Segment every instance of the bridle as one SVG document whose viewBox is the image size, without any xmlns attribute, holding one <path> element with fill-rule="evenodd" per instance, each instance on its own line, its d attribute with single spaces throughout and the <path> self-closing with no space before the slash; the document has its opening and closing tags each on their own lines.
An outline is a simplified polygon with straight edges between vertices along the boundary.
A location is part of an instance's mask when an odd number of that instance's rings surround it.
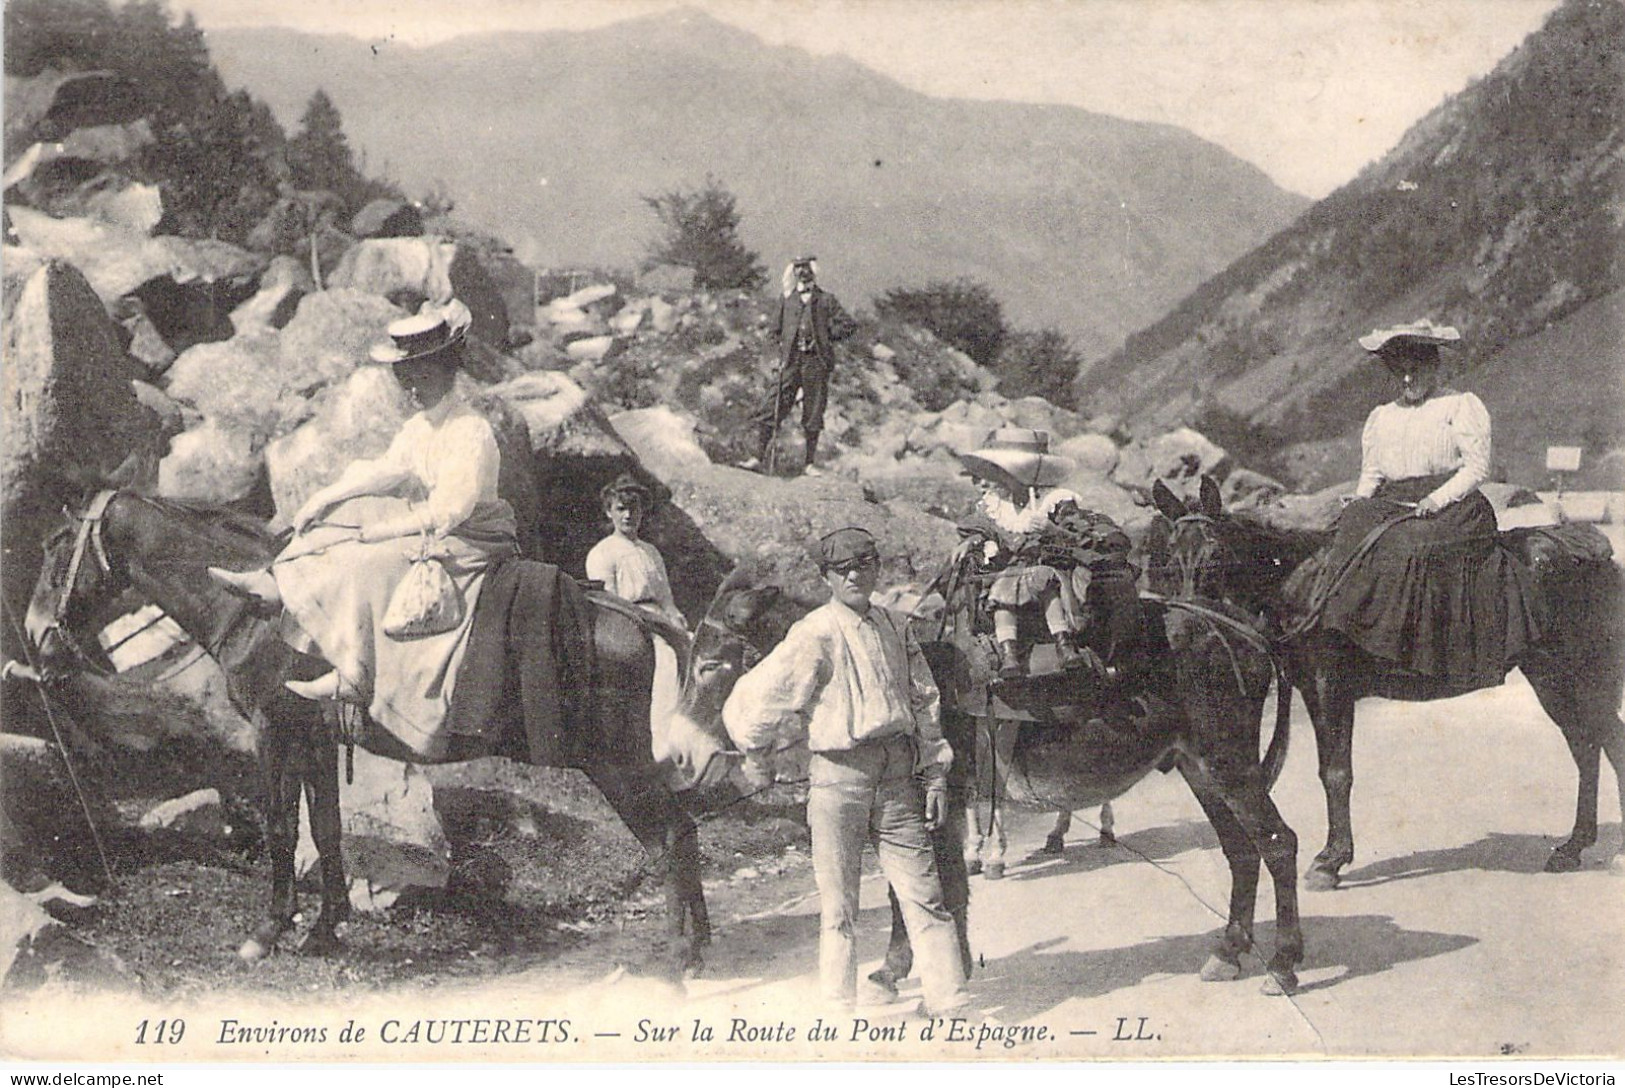
<svg viewBox="0 0 1625 1088">
<path fill-rule="evenodd" d="M 103 537 L 103 522 L 108 508 L 118 492 L 109 489 L 98 492 L 79 516 L 65 510 L 68 516 L 79 523 L 61 592 L 47 624 L 41 633 L 39 640 L 41 646 L 52 633 L 67 646 L 81 667 L 106 676 L 110 671 L 84 648 L 65 619 L 87 555 L 91 557 L 104 575 L 112 570 Z"/>
</svg>

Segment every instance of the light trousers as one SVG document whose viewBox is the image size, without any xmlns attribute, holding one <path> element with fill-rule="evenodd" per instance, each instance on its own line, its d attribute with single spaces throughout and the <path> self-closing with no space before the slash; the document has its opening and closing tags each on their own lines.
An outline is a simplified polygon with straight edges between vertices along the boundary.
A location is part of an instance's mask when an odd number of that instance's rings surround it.
<svg viewBox="0 0 1625 1088">
<path fill-rule="evenodd" d="M 859 910 L 862 853 L 865 842 L 875 845 L 884 874 L 896 892 L 917 961 L 927 1007 L 933 1012 L 953 1010 L 966 1004 L 965 975 L 954 919 L 945 904 L 930 838 L 925 826 L 923 792 L 913 776 L 916 747 L 911 737 L 899 736 L 865 743 L 844 752 L 814 752 L 810 759 L 808 813 L 814 870 L 821 903 L 820 986 L 824 999 L 848 1007 L 855 1003 L 858 957 L 855 936 Z"/>
</svg>

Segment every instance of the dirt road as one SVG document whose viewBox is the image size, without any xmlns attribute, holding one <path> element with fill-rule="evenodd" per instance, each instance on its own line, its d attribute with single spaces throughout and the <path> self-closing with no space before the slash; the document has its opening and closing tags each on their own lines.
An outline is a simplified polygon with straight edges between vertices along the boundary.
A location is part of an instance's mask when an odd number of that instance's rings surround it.
<svg viewBox="0 0 1625 1088">
<path fill-rule="evenodd" d="M 1145 1058 L 1200 1055 L 1273 1056 L 1619 1055 L 1625 1038 L 1625 891 L 1617 788 L 1605 768 L 1602 795 L 1603 836 L 1578 874 L 1543 874 L 1546 854 L 1571 824 L 1575 774 L 1559 733 L 1541 714 L 1529 688 L 1517 675 L 1501 689 L 1425 706 L 1368 701 L 1359 712 L 1354 803 L 1357 852 L 1341 891 L 1302 894 L 1307 953 L 1300 992 L 1288 999 L 1261 995 L 1259 961 L 1239 982 L 1203 983 L 1195 975 L 1223 918 L 1229 879 L 1215 838 L 1178 775 L 1149 779 L 1117 805 L 1117 848 L 1099 848 L 1082 812 L 1063 857 L 1034 859 L 1049 818 L 1031 814 L 1015 822 L 1009 875 L 1001 882 L 973 878 L 974 1009 L 955 1040 L 949 1024 L 921 1042 L 916 983 L 904 989 L 905 1001 L 835 1018 L 838 1039 L 809 1044 L 805 1030 L 815 1022 L 816 901 L 805 864 L 743 897 L 745 914 L 724 895 L 717 941 L 705 976 L 690 983 L 686 999 L 627 980 L 578 988 L 575 999 L 608 1044 L 611 1032 L 646 1056 L 950 1057 L 981 1053 L 1010 1057 Z M 1299 706 L 1290 758 L 1275 797 L 1300 837 L 1300 870 L 1324 840 L 1325 821 L 1310 727 Z M 883 884 L 876 876 L 865 882 L 862 945 L 870 961 L 882 954 L 886 919 Z M 680 1028 L 675 1042 L 635 1041 L 640 1019 Z M 746 1040 L 779 1024 L 798 1029 L 802 1044 Z M 716 1030 L 711 1043 L 693 1040 L 695 1020 Z M 566 959 L 540 972 L 545 976 L 584 968 Z M 1274 912 L 1266 879 L 1260 919 Z M 1028 1029 L 1011 1047 L 1003 1037 L 1014 1026 Z M 1269 948 L 1274 926 L 1266 921 L 1257 936 Z M 870 1041 L 894 1028 L 900 1040 Z"/>
</svg>

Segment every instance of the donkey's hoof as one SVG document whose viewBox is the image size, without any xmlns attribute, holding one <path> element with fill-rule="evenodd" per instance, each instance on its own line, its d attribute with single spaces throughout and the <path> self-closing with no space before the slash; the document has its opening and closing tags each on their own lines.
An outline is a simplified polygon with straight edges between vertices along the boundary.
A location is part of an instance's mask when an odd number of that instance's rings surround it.
<svg viewBox="0 0 1625 1088">
<path fill-rule="evenodd" d="M 1340 877 L 1336 872 L 1318 868 L 1312 868 L 1304 874 L 1303 885 L 1309 891 L 1329 891 L 1334 890 L 1340 885 Z"/>
<path fill-rule="evenodd" d="M 1570 851 L 1560 848 L 1552 853 L 1544 867 L 1544 871 L 1550 873 L 1565 873 L 1577 871 L 1581 866 L 1581 859 L 1579 851 Z"/>
<path fill-rule="evenodd" d="M 1205 982 L 1216 982 L 1233 981 L 1239 978 L 1242 973 L 1239 963 L 1231 962 L 1216 954 L 1212 954 L 1201 968 L 1200 975 L 1201 980 Z"/>
<path fill-rule="evenodd" d="M 985 881 L 1002 880 L 1005 876 L 1005 862 L 987 862 L 982 871 Z"/>
<path fill-rule="evenodd" d="M 1297 992 L 1299 985 L 1299 978 L 1293 970 L 1272 969 L 1266 974 L 1261 987 L 1261 992 L 1267 996 L 1287 996 Z"/>
<path fill-rule="evenodd" d="M 983 873 L 983 862 L 979 859 L 966 860 L 966 869 L 967 875 L 973 876 Z"/>
<path fill-rule="evenodd" d="M 1109 831 L 1102 831 L 1097 840 L 1098 847 L 1114 847 L 1118 844 L 1115 834 Z"/>
<path fill-rule="evenodd" d="M 256 937 L 250 937 L 243 942 L 237 953 L 240 959 L 248 963 L 258 962 L 266 957 L 270 949 Z"/>
<path fill-rule="evenodd" d="M 1055 835 L 1047 837 L 1039 853 L 1046 855 L 1064 855 L 1064 837 Z"/>
</svg>

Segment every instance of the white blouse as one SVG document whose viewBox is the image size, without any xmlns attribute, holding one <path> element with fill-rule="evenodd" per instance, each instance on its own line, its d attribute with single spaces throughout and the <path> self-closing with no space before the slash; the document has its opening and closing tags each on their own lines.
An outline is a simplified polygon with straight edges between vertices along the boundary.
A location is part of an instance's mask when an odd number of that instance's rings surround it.
<svg viewBox="0 0 1625 1088">
<path fill-rule="evenodd" d="M 385 452 L 373 462 L 352 467 L 352 471 L 391 475 L 420 485 L 426 498 L 412 504 L 412 512 L 419 518 L 425 531 L 443 535 L 466 521 L 481 501 L 497 501 L 501 454 L 489 421 L 466 404 L 454 401 L 442 413 L 432 409 L 415 414 L 406 421 Z"/>
<path fill-rule="evenodd" d="M 1379 406 L 1370 413 L 1362 434 L 1362 469 L 1355 495 L 1369 498 L 1384 480 L 1399 480 L 1450 472 L 1454 474 L 1428 496 L 1441 507 L 1464 498 L 1488 478 L 1491 455 L 1491 422 L 1487 410 L 1477 395 L 1446 390 L 1414 406 L 1397 400 Z"/>
<path fill-rule="evenodd" d="M 586 574 L 589 579 L 603 582 L 610 593 L 637 604 L 652 607 L 686 628 L 686 622 L 675 604 L 666 566 L 658 550 L 650 543 L 642 540 L 632 541 L 616 533 L 602 540 L 591 549 L 586 558 Z"/>
<path fill-rule="evenodd" d="M 984 493 L 980 503 L 982 510 L 997 527 L 1009 533 L 1028 533 L 1048 521 L 1053 510 L 1063 502 L 1070 500 L 1082 507 L 1082 500 L 1078 494 L 1066 488 L 1054 488 L 1038 495 L 1036 500 L 1023 507 L 1018 507 L 1012 502 L 992 492 Z"/>
</svg>

